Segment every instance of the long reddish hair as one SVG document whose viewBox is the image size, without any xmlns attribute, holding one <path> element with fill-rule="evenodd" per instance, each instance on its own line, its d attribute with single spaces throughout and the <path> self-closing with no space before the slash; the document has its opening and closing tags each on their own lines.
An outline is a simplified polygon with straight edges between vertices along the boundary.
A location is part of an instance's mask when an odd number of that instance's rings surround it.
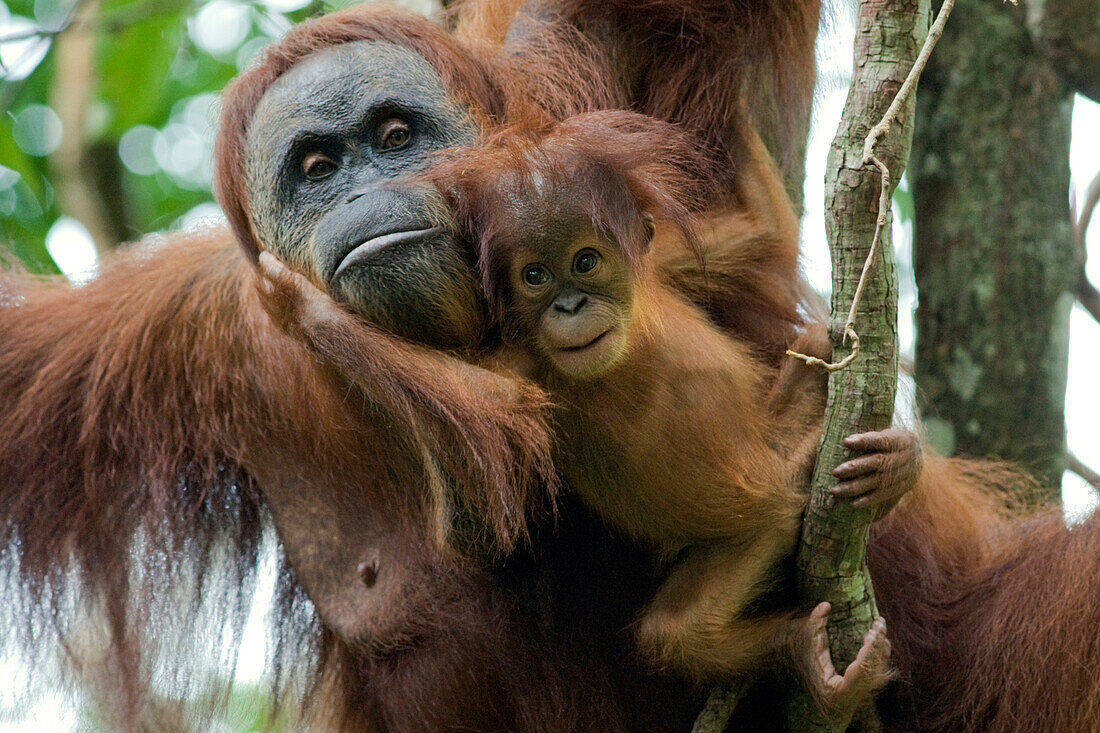
<svg viewBox="0 0 1100 733">
<path fill-rule="evenodd" d="M 556 124 L 529 121 L 500 129 L 473 147 L 452 151 L 423 175 L 440 189 L 452 210 L 457 225 L 473 240 L 479 253 L 480 274 L 487 299 L 499 311 L 503 306 L 507 266 L 512 254 L 499 237 L 517 228 L 515 201 L 538 202 L 550 191 L 571 190 L 569 212 L 586 215 L 594 227 L 615 242 L 635 268 L 648 248 L 649 237 L 640 218 L 645 212 L 678 231 L 687 247 L 699 251 L 695 217 L 704 206 L 713 187 L 716 164 L 694 144 L 694 138 L 681 127 L 632 112 L 615 110 L 580 114 Z"/>
<path fill-rule="evenodd" d="M 223 107 L 215 147 L 215 159 L 219 165 L 214 182 L 216 195 L 238 240 L 249 259 L 255 263 L 262 247 L 253 230 L 245 174 L 247 134 L 256 109 L 264 94 L 278 78 L 305 57 L 316 51 L 344 43 L 363 41 L 387 42 L 413 51 L 428 61 L 440 75 L 447 89 L 467 103 L 489 123 L 503 120 L 505 112 L 505 97 L 490 59 L 478 56 L 433 22 L 407 12 L 383 6 L 361 5 L 305 22 L 291 29 L 284 38 L 266 49 L 259 63 L 228 85 L 223 95 Z"/>
</svg>

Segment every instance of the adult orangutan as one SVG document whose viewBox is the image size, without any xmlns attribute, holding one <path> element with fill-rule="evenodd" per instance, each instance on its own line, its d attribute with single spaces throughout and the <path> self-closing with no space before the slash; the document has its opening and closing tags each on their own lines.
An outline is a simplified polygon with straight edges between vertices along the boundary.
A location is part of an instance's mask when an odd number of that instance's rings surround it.
<svg viewBox="0 0 1100 733">
<path fill-rule="evenodd" d="M 326 724 L 347 729 L 610 730 L 684 729 L 697 709 L 699 691 L 637 664 L 624 629 L 656 585 L 646 553 L 609 537 L 582 509 L 566 504 L 555 527 L 537 525 L 530 543 L 496 564 L 479 565 L 444 552 L 435 531 L 440 515 L 495 542 L 514 538 L 537 509 L 513 463 L 540 465 L 539 406 L 508 382 L 488 392 L 434 372 L 422 348 L 365 347 L 381 386 L 375 391 L 350 390 L 344 375 L 315 359 L 315 350 L 273 324 L 259 303 L 248 261 L 217 232 L 130 252 L 81 289 L 5 277 L 0 315 L 0 477 L 0 536 L 25 598 L 4 626 L 27 631 L 25 648 L 41 649 L 44 629 L 69 639 L 81 620 L 104 620 L 119 728 L 136 727 L 158 633 L 192 628 L 199 598 L 239 619 L 241 608 L 225 590 L 247 586 L 266 512 L 270 511 L 294 573 L 285 571 L 280 605 L 285 653 L 301 638 L 317 644 L 315 708 Z M 429 148 L 390 175 L 417 172 L 435 149 L 471 142 L 478 127 L 502 123 L 534 101 L 554 115 L 625 101 L 656 117 L 691 123 L 703 141 L 738 165 L 714 197 L 729 207 L 705 242 L 704 257 L 718 277 L 704 280 L 690 256 L 654 248 L 660 264 L 682 291 L 707 302 L 718 321 L 778 361 L 775 346 L 789 344 L 798 331 L 795 224 L 770 163 L 737 108 L 745 88 L 698 72 L 703 60 L 730 59 L 723 72 L 805 77 L 815 3 L 654 2 L 652 16 L 628 15 L 627 2 L 563 3 L 523 13 L 496 57 L 514 8 L 475 8 L 460 24 L 463 43 L 427 23 L 387 11 L 357 9 L 294 31 L 236 92 L 220 147 L 223 204 L 241 240 L 255 240 L 245 188 L 248 119 L 276 79 L 312 52 L 348 43 L 354 66 L 345 78 L 369 92 L 421 91 L 438 133 Z M 914 495 L 881 524 L 872 548 L 877 584 L 903 671 L 898 721 L 1003 723 L 1043 692 L 1037 729 L 1088 728 L 1097 720 L 1095 681 L 1071 672 L 1095 649 L 1096 605 L 1079 602 L 1096 588 L 1090 526 L 1071 534 L 1045 519 L 1042 528 L 1013 529 L 995 512 L 981 482 L 934 460 Z M 478 304 L 477 282 L 466 274 L 471 255 L 459 242 L 427 233 L 402 242 L 377 288 L 365 277 L 339 295 L 375 325 L 437 344 L 459 345 L 482 324 L 462 317 L 460 303 Z M 1010 613 L 1024 591 L 1047 604 L 1043 625 L 1028 637 L 1012 626 Z M 1046 551 L 1027 542 L 1037 532 L 1072 558 L 1066 574 L 1037 573 L 1029 563 Z M 462 465 L 481 440 L 509 447 L 491 462 Z M 319 283 L 329 262 L 291 256 L 286 258 Z M 446 507 L 456 488 L 488 487 L 481 500 Z M 229 583 L 215 581 L 225 539 L 231 549 Z M 300 582 L 319 611 L 322 627 L 304 609 Z M 171 587 L 189 565 L 208 572 Z M 982 690 L 966 685 L 970 669 L 982 669 Z M 985 541 L 992 527 L 1004 528 L 1004 545 Z M 903 594 L 911 578 L 926 578 L 909 601 Z M 599 73 L 559 74 L 572 62 Z M 413 78 L 404 78 L 386 61 L 407 63 Z M 573 48 L 568 64 L 543 54 Z M 729 89 L 718 102 L 703 91 Z M 967 657 L 967 670 L 944 662 Z M 1010 594 L 993 593 L 998 577 Z M 946 653 L 927 642 L 946 639 Z"/>
<path fill-rule="evenodd" d="M 506 383 L 488 394 L 432 368 L 441 355 L 396 342 L 378 326 L 436 345 L 475 345 L 482 328 L 479 286 L 470 269 L 471 253 L 456 237 L 425 232 L 420 241 L 403 241 L 373 290 L 367 266 L 343 296 L 375 325 L 372 390 L 360 393 L 272 322 L 258 301 L 248 260 L 219 233 L 180 238 L 124 254 L 82 288 L 7 276 L 0 320 L 0 391 L 5 409 L 0 460 L 3 544 L 29 603 L 15 606 L 7 628 L 28 630 L 26 650 L 42 650 L 42 627 L 69 641 L 73 625 L 105 623 L 102 678 L 115 681 L 108 702 L 120 727 L 132 726 L 143 708 L 156 640 L 193 630 L 191 597 L 235 619 L 243 608 L 225 589 L 247 588 L 265 518 L 269 512 L 287 558 L 281 619 L 317 644 L 318 709 L 335 726 L 502 729 L 681 727 L 692 718 L 699 699 L 683 682 L 649 673 L 635 658 L 624 630 L 654 581 L 645 554 L 607 537 L 582 510 L 564 508 L 554 533 L 544 528 L 531 546 L 488 568 L 453 556 L 435 532 L 441 519 L 499 549 L 518 536 L 540 502 L 526 500 L 523 466 L 539 467 L 544 435 L 537 430 L 537 405 Z M 244 190 L 248 121 L 233 115 L 262 100 L 267 86 L 315 49 L 349 62 L 348 90 L 375 93 L 433 123 L 434 138 L 387 175 L 417 172 L 437 149 L 474 141 L 480 128 L 516 109 L 526 115 L 537 86 L 486 47 L 460 43 L 426 20 L 387 10 L 363 7 L 293 31 L 228 98 L 219 155 L 221 199 L 239 234 L 251 242 L 251 220 L 240 218 Z M 768 210 L 750 209 L 731 214 L 745 240 L 770 237 L 793 274 L 793 238 L 779 238 Z M 758 158 L 762 181 L 747 177 L 741 189 L 767 203 L 775 184 L 766 157 Z M 541 30 L 562 31 L 589 12 L 580 5 L 564 18 L 530 21 Z M 226 539 L 235 574 L 223 584 L 214 572 Z M 324 624 L 317 632 L 298 587 L 304 588 Z M 189 567 L 200 572 L 169 595 L 163 591 Z M 287 260 L 315 276 L 323 262 L 296 260 L 288 247 Z M 449 490 L 483 487 L 483 502 Z M 682 277 L 705 291 L 696 269 Z M 287 632 L 283 651 L 292 651 L 297 638 Z M 785 295 L 796 288 L 776 277 Z M 795 231 L 789 213 L 780 223 Z"/>
</svg>

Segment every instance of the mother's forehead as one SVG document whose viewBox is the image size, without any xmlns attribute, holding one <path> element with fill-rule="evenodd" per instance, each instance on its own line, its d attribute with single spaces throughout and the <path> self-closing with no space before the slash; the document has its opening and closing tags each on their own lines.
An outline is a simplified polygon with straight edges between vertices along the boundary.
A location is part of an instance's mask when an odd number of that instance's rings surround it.
<svg viewBox="0 0 1100 733">
<path fill-rule="evenodd" d="M 414 51 L 392 43 L 377 41 L 356 41 L 333 46 L 310 53 L 279 77 L 265 93 L 256 111 L 254 121 L 291 110 L 324 109 L 341 100 L 362 99 L 366 96 L 407 96 L 430 103 L 443 103 L 448 95 L 440 75 L 428 61 Z"/>
</svg>

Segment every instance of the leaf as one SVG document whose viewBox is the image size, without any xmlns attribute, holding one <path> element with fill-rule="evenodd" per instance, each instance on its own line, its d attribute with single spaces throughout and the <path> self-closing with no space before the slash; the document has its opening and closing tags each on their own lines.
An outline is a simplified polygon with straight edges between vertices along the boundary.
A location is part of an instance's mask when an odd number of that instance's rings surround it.
<svg viewBox="0 0 1100 733">
<path fill-rule="evenodd" d="M 899 186 L 895 191 L 893 195 L 893 203 L 897 210 L 900 219 L 905 222 L 912 222 L 915 218 L 915 204 L 912 191 L 907 188 L 903 188 Z"/>
<path fill-rule="evenodd" d="M 166 81 L 186 33 L 185 14 L 179 10 L 151 16 L 110 34 L 103 34 L 99 41 L 99 95 L 112 112 L 105 136 L 116 140 L 128 129 L 138 124 L 148 124 L 159 127 L 166 122 L 174 98 L 169 95 Z"/>
<path fill-rule="evenodd" d="M 0 250 L 7 250 L 32 271 L 39 272 L 58 272 L 57 268 L 45 249 L 45 237 L 57 215 L 50 205 L 53 191 L 48 183 L 46 160 L 26 155 L 15 143 L 11 133 L 11 117 L 6 117 L 0 127 L 0 164 L 18 174 L 20 179 L 12 186 L 0 192 Z"/>
</svg>

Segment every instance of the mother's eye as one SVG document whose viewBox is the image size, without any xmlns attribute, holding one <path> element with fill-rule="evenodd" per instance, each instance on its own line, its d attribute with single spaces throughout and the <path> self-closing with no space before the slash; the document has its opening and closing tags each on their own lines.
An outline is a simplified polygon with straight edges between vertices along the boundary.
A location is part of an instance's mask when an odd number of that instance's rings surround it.
<svg viewBox="0 0 1100 733">
<path fill-rule="evenodd" d="M 330 157 L 318 151 L 314 151 L 306 155 L 302 160 L 301 167 L 303 175 L 308 179 L 312 181 L 321 180 L 331 175 L 339 168 L 339 164 Z"/>
<path fill-rule="evenodd" d="M 405 120 L 398 118 L 390 118 L 381 123 L 378 128 L 377 143 L 378 149 L 383 151 L 400 149 L 408 145 L 412 137 L 412 129 Z"/>
</svg>

